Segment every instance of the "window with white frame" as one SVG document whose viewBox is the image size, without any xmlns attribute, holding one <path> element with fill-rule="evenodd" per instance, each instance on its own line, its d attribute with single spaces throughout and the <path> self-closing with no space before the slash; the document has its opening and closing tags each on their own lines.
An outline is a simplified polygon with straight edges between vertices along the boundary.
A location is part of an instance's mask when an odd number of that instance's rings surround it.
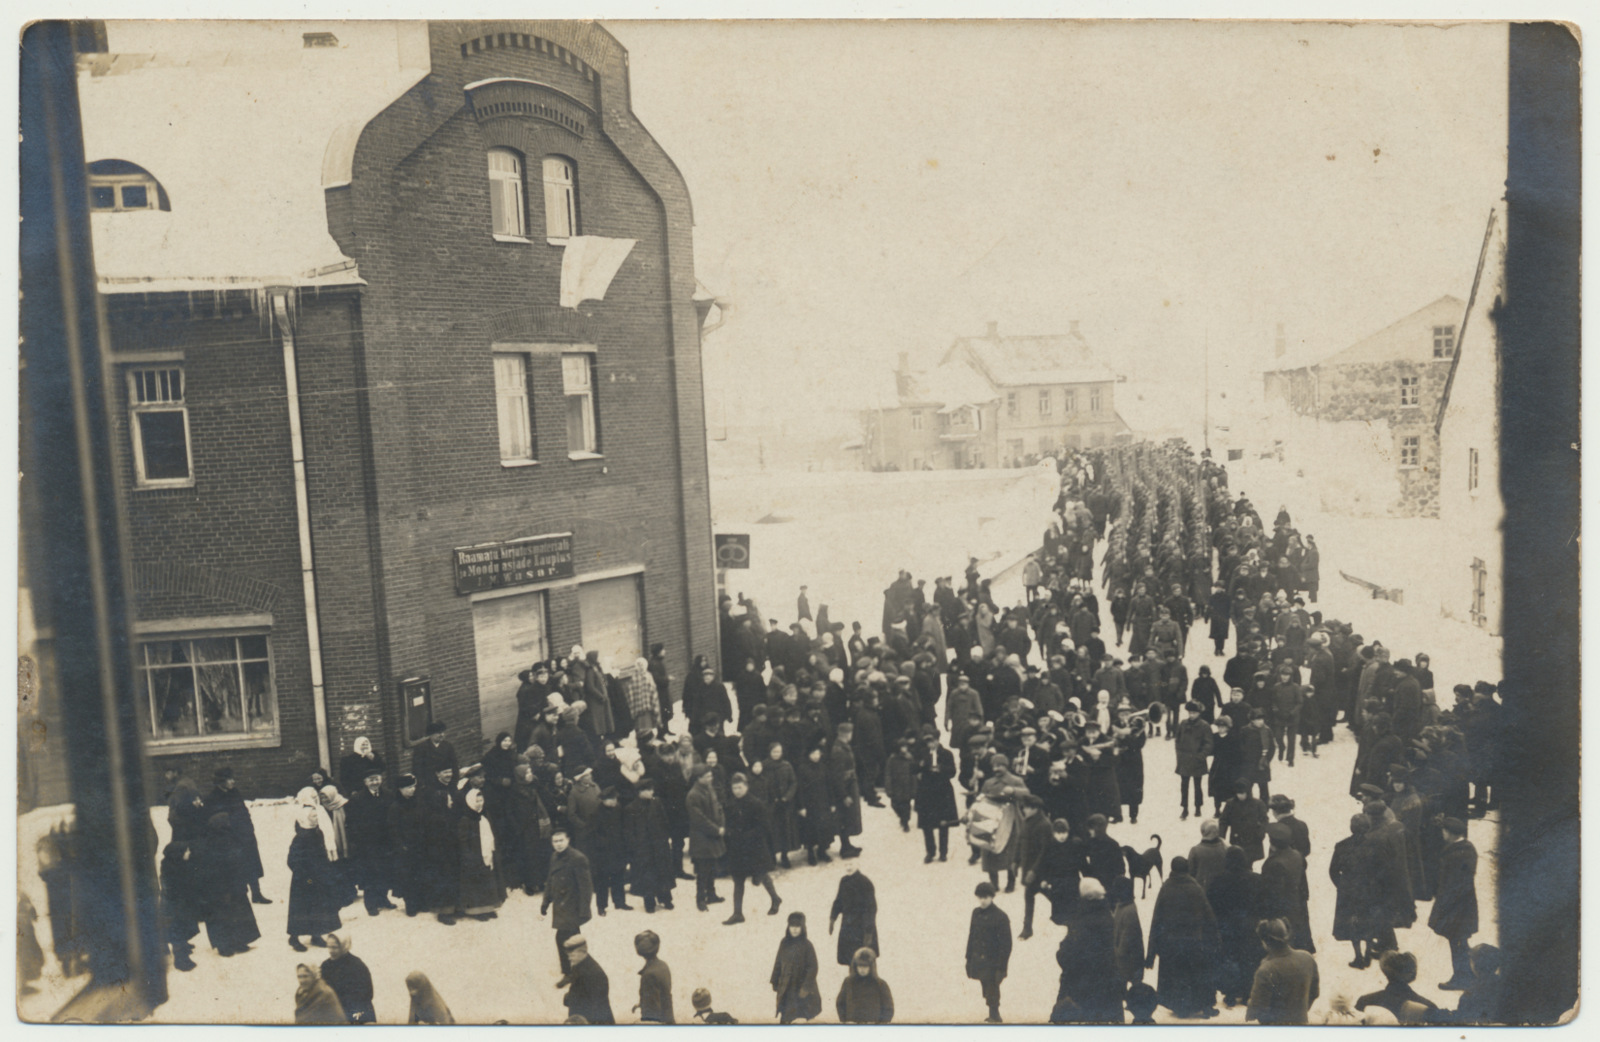
<svg viewBox="0 0 1600 1042">
<path fill-rule="evenodd" d="M 1014 391 L 1009 391 L 1006 397 L 1008 417 L 1015 418 L 1020 417 L 1020 407 L 1018 393 Z"/>
<path fill-rule="evenodd" d="M 522 157 L 511 149 L 496 148 L 488 150 L 488 168 L 490 183 L 492 229 L 494 235 L 521 238 L 526 237 L 526 198 Z"/>
<path fill-rule="evenodd" d="M 1102 391 L 1098 388 L 1094 388 L 1090 390 L 1089 397 L 1090 411 L 1097 413 L 1102 410 Z"/>
<path fill-rule="evenodd" d="M 185 486 L 193 483 L 184 375 L 182 367 L 135 368 L 128 372 L 131 435 L 137 485 L 142 487 Z"/>
<path fill-rule="evenodd" d="M 170 206 L 163 190 L 153 175 L 136 164 L 122 160 L 111 159 L 92 162 L 86 165 L 91 209 L 97 213 L 158 210 L 169 210 Z"/>
<path fill-rule="evenodd" d="M 536 461 L 535 433 L 531 403 L 527 355 L 517 353 L 498 353 L 493 356 L 500 460 L 506 463 Z"/>
<path fill-rule="evenodd" d="M 1455 345 L 1455 327 L 1451 325 L 1433 327 L 1433 358 L 1449 358 L 1453 356 Z"/>
<path fill-rule="evenodd" d="M 1071 414 L 1076 411 L 1076 394 L 1074 389 L 1067 389 L 1064 393 L 1064 413 Z"/>
<path fill-rule="evenodd" d="M 1419 404 L 1420 398 L 1420 376 L 1402 376 L 1400 380 L 1400 406 L 1415 406 Z"/>
<path fill-rule="evenodd" d="M 1414 468 L 1420 465 L 1420 436 L 1403 436 L 1401 440 L 1400 461 L 1400 466 L 1404 468 Z"/>
<path fill-rule="evenodd" d="M 578 234 L 578 220 L 576 198 L 575 165 L 571 160 L 560 156 L 546 156 L 542 162 L 542 173 L 547 237 L 553 239 L 565 239 Z"/>
<path fill-rule="evenodd" d="M 279 728 L 269 637 L 263 633 L 149 639 L 137 644 L 135 661 L 141 722 L 152 741 L 157 744 L 220 738 L 277 738 Z"/>
<path fill-rule="evenodd" d="M 587 353 L 562 354 L 563 389 L 566 405 L 566 424 L 569 457 L 584 457 L 599 454 L 599 447 L 593 383 L 594 357 Z"/>
<path fill-rule="evenodd" d="M 1468 470 L 1468 492 L 1475 492 L 1479 486 L 1479 451 L 1475 448 L 1469 448 Z"/>
<path fill-rule="evenodd" d="M 1052 404 L 1052 397 L 1050 389 L 1040 389 L 1038 392 L 1038 414 L 1041 416 L 1047 416 L 1051 414 Z"/>
<path fill-rule="evenodd" d="M 919 431 L 924 429 L 924 418 L 922 410 L 912 410 L 910 413 L 910 423 L 911 429 Z"/>
</svg>

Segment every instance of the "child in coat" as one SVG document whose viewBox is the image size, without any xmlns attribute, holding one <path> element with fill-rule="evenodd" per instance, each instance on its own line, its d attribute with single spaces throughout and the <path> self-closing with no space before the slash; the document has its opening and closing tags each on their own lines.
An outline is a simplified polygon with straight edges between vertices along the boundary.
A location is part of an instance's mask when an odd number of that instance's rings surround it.
<svg viewBox="0 0 1600 1042">
<path fill-rule="evenodd" d="M 886 766 L 886 789 L 890 804 L 899 821 L 902 832 L 909 832 L 912 803 L 915 789 L 914 779 L 914 766 L 909 739 L 901 738 L 896 743 L 896 747 Z"/>
</svg>

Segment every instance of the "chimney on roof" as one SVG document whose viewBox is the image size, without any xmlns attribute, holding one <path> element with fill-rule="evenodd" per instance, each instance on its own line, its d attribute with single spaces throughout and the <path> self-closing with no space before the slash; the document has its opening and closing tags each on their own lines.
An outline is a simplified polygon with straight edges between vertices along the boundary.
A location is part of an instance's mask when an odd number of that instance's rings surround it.
<svg viewBox="0 0 1600 1042">
<path fill-rule="evenodd" d="M 987 338 L 993 340 L 999 339 L 998 328 L 998 322 L 992 320 L 987 323 Z"/>
<path fill-rule="evenodd" d="M 1069 321 L 1069 332 L 1071 336 L 1077 337 L 1081 337 L 1079 326 L 1079 320 L 1074 319 Z"/>
</svg>

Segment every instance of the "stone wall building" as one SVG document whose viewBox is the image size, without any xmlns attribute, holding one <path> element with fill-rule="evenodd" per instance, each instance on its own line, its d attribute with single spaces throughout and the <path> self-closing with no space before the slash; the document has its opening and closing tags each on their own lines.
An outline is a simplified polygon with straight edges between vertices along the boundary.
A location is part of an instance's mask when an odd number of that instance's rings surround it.
<svg viewBox="0 0 1600 1042">
<path fill-rule="evenodd" d="M 1366 516 L 1439 517 L 1440 504 L 1440 457 L 1438 432 L 1434 423 L 1456 351 L 1456 338 L 1466 304 L 1452 296 L 1444 296 L 1354 345 L 1316 363 L 1277 369 L 1263 374 L 1266 403 L 1282 415 L 1287 450 L 1308 475 L 1321 483 L 1325 509 Z"/>
<path fill-rule="evenodd" d="M 659 641 L 679 682 L 693 653 L 719 659 L 689 194 L 680 172 L 630 110 L 627 52 L 595 23 L 503 21 L 474 23 L 162 23 L 108 23 L 110 53 L 86 56 L 80 80 L 93 191 L 95 254 L 118 379 L 112 387 L 133 557 L 137 670 L 150 754 L 208 784 L 213 767 L 232 764 L 249 795 L 293 792 L 314 765 L 335 762 L 363 734 L 400 770 L 429 721 L 441 721 L 466 763 L 515 718 L 516 671 L 581 643 L 614 670 Z"/>
</svg>

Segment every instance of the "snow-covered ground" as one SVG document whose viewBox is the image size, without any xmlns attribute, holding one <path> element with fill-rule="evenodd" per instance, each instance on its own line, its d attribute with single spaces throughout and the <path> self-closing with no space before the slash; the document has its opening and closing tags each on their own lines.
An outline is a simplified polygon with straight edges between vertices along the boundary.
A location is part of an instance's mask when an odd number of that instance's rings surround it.
<svg viewBox="0 0 1600 1042">
<path fill-rule="evenodd" d="M 766 614 L 791 622 L 798 585 L 810 585 L 812 606 L 829 603 L 834 620 L 860 619 L 870 634 L 879 620 L 881 591 L 903 566 L 919 577 L 961 573 L 968 553 L 990 562 L 987 575 L 1004 569 L 1033 537 L 1039 493 L 1029 472 L 987 472 L 952 480 L 944 475 L 807 474 L 715 483 L 717 530 L 752 532 L 755 566 L 730 586 L 754 596 Z M 759 889 L 747 894 L 746 923 L 723 927 L 732 900 L 701 914 L 694 909 L 692 883 L 680 883 L 674 912 L 614 911 L 584 927 L 591 953 L 610 978 L 613 1008 L 620 1023 L 636 1022 L 638 960 L 631 938 L 646 927 L 660 934 L 680 1023 L 691 1016 L 690 994 L 701 986 L 743 1023 L 774 1023 L 770 967 L 788 912 L 803 911 L 820 960 L 825 1023 L 835 1021 L 833 1000 L 844 975 L 826 921 L 844 862 L 775 873 L 783 909 L 773 918 Z M 358 902 L 344 911 L 345 928 L 373 975 L 380 1023 L 403 1023 L 407 1012 L 406 973 L 423 970 L 462 1022 L 558 1023 L 564 1019 L 552 927 L 533 898 L 515 894 L 492 922 L 449 925 L 391 910 L 370 918 Z M 920 832 L 903 833 L 889 809 L 866 809 L 860 868 L 877 885 L 882 976 L 894 991 L 897 1022 L 977 1023 L 985 1014 L 977 983 L 965 979 L 963 958 L 973 887 L 984 877 L 966 862 L 965 840 L 953 834 L 950 862 L 924 865 Z M 226 959 L 200 947 L 194 972 L 169 974 L 171 998 L 151 1019 L 169 1023 L 204 1021 L 282 1023 L 292 1020 L 296 964 L 325 956 L 292 952 L 286 943 L 287 845 L 293 830 L 289 806 L 277 802 L 253 807 L 272 905 L 255 907 L 263 938 L 247 953 Z M 1370 600 L 1361 589 L 1337 579 L 1338 568 L 1387 522 L 1343 522 L 1300 507 L 1291 485 L 1259 470 L 1234 485 L 1245 488 L 1265 515 L 1283 502 L 1323 547 L 1323 610 L 1404 653 L 1431 652 L 1439 689 L 1500 674 L 1493 648 L 1418 608 Z M 1324 998 L 1376 990 L 1384 984 L 1378 968 L 1351 969 L 1349 948 L 1330 937 L 1335 895 L 1327 876 L 1327 857 L 1357 807 L 1347 794 L 1355 739 L 1341 726 L 1334 744 L 1291 768 L 1275 764 L 1272 791 L 1292 795 L 1311 831 L 1311 912 Z M 1199 819 L 1179 821 L 1172 743 L 1154 739 L 1146 746 L 1146 800 L 1137 823 L 1112 826 L 1116 840 L 1142 850 L 1159 834 L 1168 862 L 1199 840 Z M 1048 922 L 1048 903 L 1041 899 L 1033 939 L 1016 943 L 1003 993 L 1002 1012 L 1009 1023 L 1044 1022 L 1052 1008 L 1060 975 L 1053 956 L 1065 930 Z M 1450 974 L 1448 945 L 1425 927 L 1429 905 L 1419 904 L 1419 924 L 1399 936 L 1420 961 L 1419 992 L 1453 1009 L 1456 997 L 1435 987 Z M 1494 870 L 1498 828 L 1493 816 L 1469 824 L 1480 855 L 1478 884 L 1482 927 L 1474 942 L 1495 943 Z M 67 989 L 51 959 L 41 991 L 19 1004 L 26 1019 L 47 1019 Z M 1201 663 L 1221 669 L 1196 627 L 1186 660 L 1192 676 Z M 45 904 L 31 872 L 21 878 L 41 911 L 40 940 L 49 949 Z M 1020 889 L 998 899 L 1020 932 L 1024 899 Z M 1147 931 L 1157 886 L 1137 905 Z M 1243 1023 L 1243 1008 L 1222 1011 L 1220 1023 Z M 32 850 L 25 819 L 18 849 Z M 793 520 L 753 526 L 770 513 Z"/>
</svg>

